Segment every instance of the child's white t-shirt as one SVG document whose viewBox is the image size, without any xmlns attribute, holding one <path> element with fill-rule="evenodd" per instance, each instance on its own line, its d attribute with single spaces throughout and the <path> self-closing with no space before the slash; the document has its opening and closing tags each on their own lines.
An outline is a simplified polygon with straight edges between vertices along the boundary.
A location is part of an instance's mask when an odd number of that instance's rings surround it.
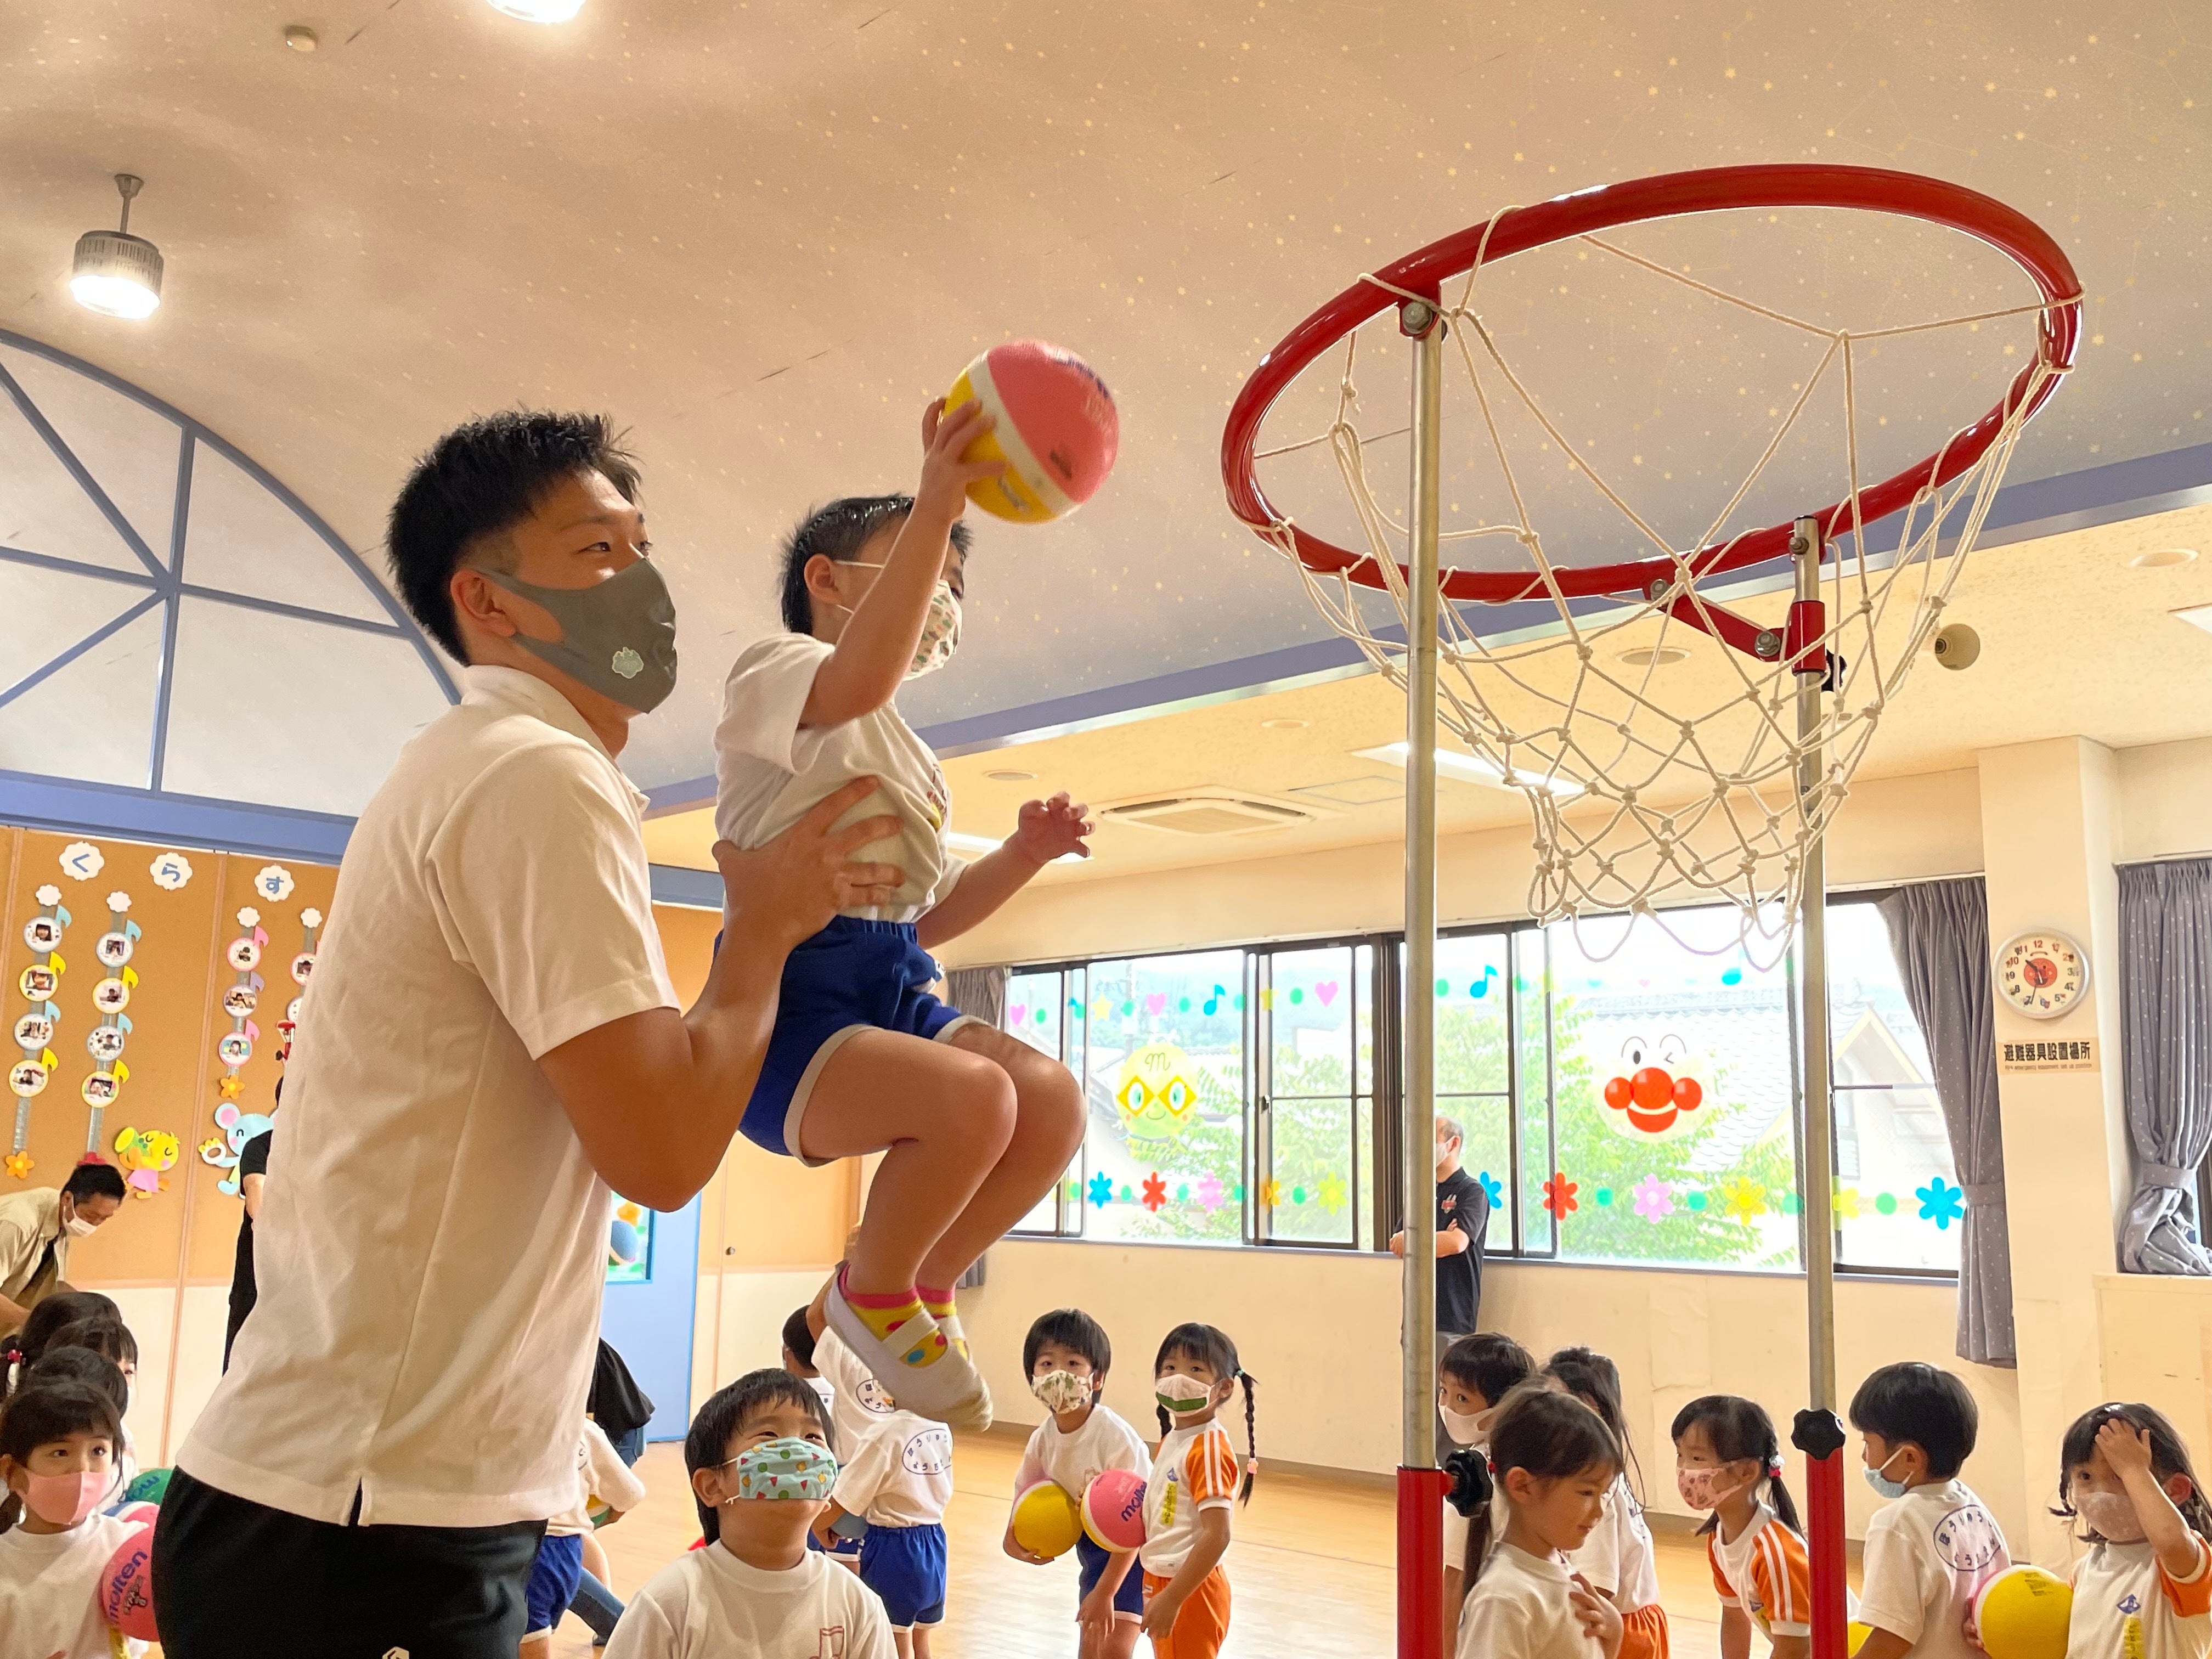
<svg viewBox="0 0 2212 1659">
<path fill-rule="evenodd" d="M 1916 1659 L 1982 1659 L 1981 1650 L 1968 1641 L 1965 1626 L 1981 1586 L 2012 1565 L 2002 1531 L 1972 1491 L 1956 1479 L 1917 1487 L 1878 1510 L 1869 1522 L 1864 1545 L 1858 1621 L 1890 1632 L 1913 1644 Z"/>
<path fill-rule="evenodd" d="M 548 1536 L 583 1535 L 594 1530 L 591 1517 L 592 1499 L 618 1513 L 635 1508 L 646 1497 L 646 1488 L 620 1457 L 596 1422 L 586 1419 L 578 1445 L 578 1488 L 574 1504 L 547 1521 Z"/>
<path fill-rule="evenodd" d="M 817 1375 L 803 1379 L 819 1397 L 825 1410 L 834 1413 L 836 1403 L 836 1391 L 827 1378 Z"/>
<path fill-rule="evenodd" d="M 1608 1511 L 1578 1549 L 1568 1557 L 1571 1570 L 1585 1577 L 1595 1588 L 1608 1595 L 1623 1613 L 1656 1603 L 1659 1599 L 1652 1535 L 1625 1477 L 1618 1475 L 1608 1494 Z"/>
<path fill-rule="evenodd" d="M 818 1552 L 808 1551 L 798 1566 L 781 1571 L 752 1568 L 717 1543 L 689 1553 L 651 1578 L 629 1601 L 605 1651 L 609 1659 L 896 1659 L 896 1644 L 881 1600 L 859 1577 Z"/>
<path fill-rule="evenodd" d="M 69 1659 L 112 1659 L 112 1629 L 105 1621 L 95 1598 L 104 1570 L 116 1551 L 137 1528 L 111 1516 L 96 1516 L 64 1532 L 34 1535 L 18 1525 L 0 1534 L 0 1652 L 10 1658 L 44 1659 L 58 1651 Z M 131 1655 L 143 1652 L 147 1644 L 128 1639 L 126 1648 Z"/>
<path fill-rule="evenodd" d="M 1119 1415 L 1102 1404 L 1094 1404 L 1085 1421 L 1072 1434 L 1061 1431 L 1056 1419 L 1049 1416 L 1032 1431 L 1015 1479 L 1016 1496 L 1042 1480 L 1052 1480 L 1079 1502 L 1091 1480 L 1109 1468 L 1147 1474 L 1151 1458 L 1139 1434 Z"/>
<path fill-rule="evenodd" d="M 1570 1570 L 1563 1556 L 1538 1557 L 1502 1540 L 1494 1546 L 1462 1609 L 1455 1651 L 1458 1659 L 1602 1659 L 1602 1647 L 1580 1627 L 1570 1597 L 1573 1588 Z"/>
<path fill-rule="evenodd" d="M 789 827 L 828 795 L 858 776 L 877 776 L 882 787 L 840 817 L 840 827 L 874 816 L 896 814 L 902 827 L 896 837 L 868 844 L 851 855 L 858 860 L 895 863 L 906 875 L 893 904 L 854 909 L 845 914 L 892 921 L 915 921 L 949 893 L 963 866 L 945 847 L 950 792 L 934 754 L 906 724 L 892 702 L 836 726 L 801 727 L 801 719 L 817 674 L 834 647 L 810 635 L 785 633 L 757 641 L 739 653 L 725 683 L 721 716 L 714 735 L 717 774 L 716 833 L 742 848 L 755 848 Z"/>
<path fill-rule="evenodd" d="M 1240 1478 L 1240 1467 L 1227 1431 L 1217 1420 L 1173 1430 L 1162 1439 L 1147 1480 L 1144 1504 L 1145 1536 L 1139 1557 L 1145 1572 L 1170 1577 L 1182 1567 L 1197 1540 L 1198 1517 L 1205 1510 L 1232 1508 Z"/>
<path fill-rule="evenodd" d="M 901 1527 L 940 1524 L 953 1490 L 951 1437 L 947 1425 L 899 1407 L 835 1333 L 825 1333 L 817 1346 L 816 1364 L 832 1387 L 840 1471 L 833 1496 L 841 1506 L 874 1526 Z"/>
<path fill-rule="evenodd" d="M 2097 1544 L 2075 1567 L 2067 1652 L 2090 1659 L 2204 1659 L 2212 1650 L 2212 1553 L 2202 1540 L 2194 1540 L 2197 1558 L 2195 1572 L 2179 1581 L 2164 1571 L 2150 1543 Z"/>
</svg>

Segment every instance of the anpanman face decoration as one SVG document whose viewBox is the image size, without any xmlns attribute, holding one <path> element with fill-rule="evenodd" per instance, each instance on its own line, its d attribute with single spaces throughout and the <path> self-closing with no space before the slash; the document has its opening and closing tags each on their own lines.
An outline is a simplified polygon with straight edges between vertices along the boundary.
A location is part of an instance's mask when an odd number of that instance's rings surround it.
<svg viewBox="0 0 2212 1659">
<path fill-rule="evenodd" d="M 1696 1112 L 1705 1102 L 1705 1088 L 1697 1077 L 1688 1074 L 1688 1057 L 1680 1039 L 1669 1036 L 1655 1047 L 1634 1036 L 1623 1045 L 1624 1073 L 1611 1078 L 1604 1086 L 1603 1098 L 1615 1127 L 1631 1139 L 1656 1139 L 1670 1138 L 1685 1127 L 1684 1115 Z"/>
</svg>

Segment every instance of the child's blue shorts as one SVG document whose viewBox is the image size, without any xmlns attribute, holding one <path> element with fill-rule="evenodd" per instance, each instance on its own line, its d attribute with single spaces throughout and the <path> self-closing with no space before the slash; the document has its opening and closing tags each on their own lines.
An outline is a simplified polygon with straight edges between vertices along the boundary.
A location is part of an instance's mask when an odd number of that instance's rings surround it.
<svg viewBox="0 0 2212 1659">
<path fill-rule="evenodd" d="M 860 1579 L 883 1600 L 890 1624 L 896 1629 L 938 1625 L 943 1620 L 947 1580 L 947 1539 L 942 1525 L 931 1523 L 907 1528 L 871 1524 L 862 1540 L 859 1567 Z"/>
<path fill-rule="evenodd" d="M 1080 1567 L 1079 1601 L 1087 1598 L 1101 1578 L 1109 1559 L 1109 1554 L 1086 1534 L 1079 1537 L 1076 1547 Z M 1140 1565 L 1133 1561 L 1117 1588 L 1114 1603 L 1116 1613 L 1141 1620 L 1144 1610 L 1144 1574 Z"/>
<path fill-rule="evenodd" d="M 526 1635 L 550 1631 L 556 1627 L 575 1596 L 582 1575 L 582 1539 L 580 1535 L 547 1535 L 541 1540 L 526 1589 L 527 1615 Z"/>
<path fill-rule="evenodd" d="M 799 1127 L 816 1079 L 836 1048 L 855 1032 L 872 1028 L 939 1041 L 972 1018 L 939 1001 L 924 988 L 941 976 L 936 962 L 917 945 L 915 925 L 841 916 L 791 951 L 782 971 L 777 1013 L 766 1056 L 740 1127 L 748 1138 L 770 1152 L 818 1164 L 830 1160 L 805 1159 L 799 1152 Z"/>
</svg>

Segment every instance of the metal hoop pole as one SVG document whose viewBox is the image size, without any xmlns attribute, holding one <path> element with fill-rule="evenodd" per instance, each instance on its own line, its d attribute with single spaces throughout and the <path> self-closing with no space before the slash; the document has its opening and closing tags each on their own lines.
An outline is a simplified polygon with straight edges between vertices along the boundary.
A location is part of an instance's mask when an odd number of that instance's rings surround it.
<svg viewBox="0 0 2212 1659">
<path fill-rule="evenodd" d="M 1810 1406 L 1796 1419 L 1792 1440 L 1808 1457 L 1813 1659 L 1844 1659 L 1846 1639 L 1841 1422 L 1838 1419 L 1834 1344 L 1832 1079 L 1825 938 L 1826 905 L 1824 836 L 1817 831 L 1806 838 L 1801 875 L 1797 963 L 1803 1097 L 1802 1236 L 1806 1269 Z M 1790 542 L 1796 588 L 1784 647 L 1795 665 L 1799 753 L 1795 776 L 1801 811 L 1809 817 L 1823 810 L 1827 746 L 1820 740 L 1824 689 L 1843 665 L 1826 650 L 1825 607 L 1820 596 L 1823 539 L 1818 518 L 1797 519 Z"/>
<path fill-rule="evenodd" d="M 1437 915 L 1436 732 L 1438 658 L 1440 416 L 1443 326 L 1436 305 L 1410 300 L 1401 306 L 1401 331 L 1411 337 L 1413 355 L 1413 478 L 1408 519 L 1411 567 L 1406 665 L 1407 718 L 1403 1090 L 1400 1141 L 1403 1255 L 1402 1452 L 1398 1483 L 1399 1659 L 1438 1659 L 1443 1642 L 1441 1534 L 1443 1479 L 1436 1464 L 1436 1340 L 1434 1150 L 1434 969 Z"/>
</svg>

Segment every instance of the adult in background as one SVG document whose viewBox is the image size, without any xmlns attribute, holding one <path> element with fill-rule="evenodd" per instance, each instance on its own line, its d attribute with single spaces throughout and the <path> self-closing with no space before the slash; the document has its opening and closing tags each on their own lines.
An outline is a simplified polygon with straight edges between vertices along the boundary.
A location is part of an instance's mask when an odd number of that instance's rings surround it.
<svg viewBox="0 0 2212 1659">
<path fill-rule="evenodd" d="M 240 1151 L 238 1166 L 240 1194 L 244 1212 L 238 1235 L 229 1299 L 222 1369 L 227 1372 L 238 1332 L 256 1303 L 257 1291 L 253 1249 L 254 1224 L 263 1201 L 268 1159 L 273 1136 L 273 1127 L 250 1139 Z M 280 1077 L 275 1086 L 272 1115 L 281 1104 L 283 1081 Z"/>
<path fill-rule="evenodd" d="M 1487 1190 L 1478 1178 L 1465 1170 L 1460 1160 L 1465 1138 L 1461 1125 L 1452 1117 L 1440 1114 L 1435 1119 L 1437 1351 L 1440 1355 L 1454 1340 L 1477 1329 L 1481 1285 L 1482 1253 L 1490 1211 Z M 1389 1244 L 1393 1254 L 1403 1258 L 1406 1239 L 1402 1231 L 1394 1235 Z"/>
<path fill-rule="evenodd" d="M 546 1517 L 570 1506 L 604 1279 L 611 1188 L 649 1208 L 679 1210 L 716 1170 L 756 1084 L 787 953 L 840 910 L 889 902 L 902 872 L 848 861 L 854 848 L 896 832 L 892 817 L 829 828 L 876 786 L 859 779 L 760 849 L 720 848 L 726 939 L 694 1006 L 678 1009 L 655 927 L 638 794 L 617 766 L 632 720 L 663 701 L 676 678 L 674 609 L 647 549 L 635 464 L 599 416 L 515 411 L 469 422 L 441 438 L 406 480 L 388 525 L 390 568 L 410 613 L 463 667 L 464 697 L 410 741 L 351 833 L 288 1079 L 284 1148 L 272 1152 L 255 1238 L 258 1298 L 224 1375 L 176 1458 L 152 1564 L 161 1637 L 168 1659 L 260 1659 L 299 1654 L 513 1659 L 524 1631 L 528 1579 Z"/>
<path fill-rule="evenodd" d="M 39 1301 L 66 1285 L 67 1261 L 72 1242 L 88 1236 L 119 1211 L 127 1189 L 120 1171 L 104 1163 L 88 1160 L 76 1165 L 61 1188 L 30 1188 L 0 1196 L 0 1335 L 20 1328 Z"/>
</svg>

